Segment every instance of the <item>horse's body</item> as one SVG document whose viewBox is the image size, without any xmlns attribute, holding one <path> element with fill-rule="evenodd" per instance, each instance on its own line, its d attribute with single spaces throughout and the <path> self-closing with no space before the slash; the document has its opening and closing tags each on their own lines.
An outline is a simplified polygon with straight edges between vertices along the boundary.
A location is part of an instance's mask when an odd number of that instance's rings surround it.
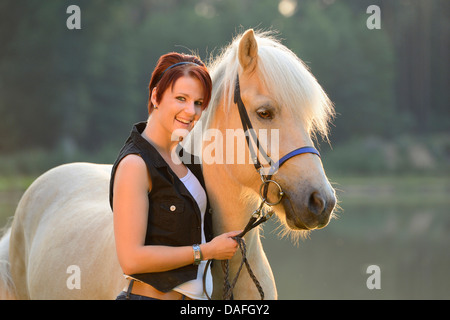
<svg viewBox="0 0 450 320">
<path fill-rule="evenodd" d="M 15 294 L 17 299 L 113 299 L 123 287 L 125 282 L 116 257 L 112 216 L 108 200 L 108 183 L 112 166 L 83 163 L 75 163 L 57 167 L 47 172 L 37 179 L 27 190 L 19 203 L 12 226 L 10 244 L 10 261 L 12 278 L 15 285 Z M 79 280 L 79 289 L 71 287 Z"/>
<path fill-rule="evenodd" d="M 0 292 L 19 299 L 113 299 L 124 286 L 124 280 L 116 256 L 112 223 L 112 213 L 108 204 L 109 177 L 111 166 L 91 164 L 69 164 L 50 170 L 35 181 L 25 193 L 18 206 L 11 229 L 0 242 L 0 259 L 5 259 L 5 249 L 9 240 L 9 254 L 10 274 L 15 287 L 5 285 L 9 276 L 6 263 L 0 264 Z M 303 145 L 313 145 L 310 136 L 314 131 L 326 134 L 326 124 L 333 109 L 328 99 L 313 77 L 296 56 L 280 44 L 264 37 L 256 38 L 251 29 L 230 45 L 212 67 L 213 93 L 210 106 L 186 141 L 186 149 L 191 146 L 198 130 L 216 129 L 226 138 L 226 129 L 241 129 L 238 113 L 232 101 L 235 79 L 239 74 L 242 98 L 255 129 L 279 129 L 279 156 Z M 202 147 L 203 169 L 207 191 L 213 208 L 213 225 L 215 234 L 242 229 L 261 201 L 259 197 L 260 176 L 255 170 L 252 163 L 240 164 L 236 161 L 212 162 L 206 159 L 213 152 L 215 157 L 225 152 L 225 147 L 229 142 L 211 147 L 210 139 L 205 139 Z M 323 227 L 329 222 L 336 201 L 333 190 L 326 177 L 319 158 L 314 155 L 307 154 L 290 159 L 272 178 L 282 185 L 285 195 L 280 203 L 273 208 L 280 220 L 293 230 L 310 230 Z M 248 260 L 268 299 L 278 298 L 274 278 L 260 241 L 258 228 L 245 235 Z M 259 295 L 247 273 L 242 272 L 234 291 L 235 299 L 258 299 Z M 213 267 L 214 283 L 214 296 L 220 299 L 223 276 L 218 263 Z M 230 271 L 233 276 L 240 261 L 240 253 L 230 261 Z M 260 117 L 262 108 L 274 116 L 270 119 Z M 79 277 L 79 288 L 70 285 L 75 276 Z M 274 141 L 269 140 L 268 146 L 273 148 Z"/>
</svg>

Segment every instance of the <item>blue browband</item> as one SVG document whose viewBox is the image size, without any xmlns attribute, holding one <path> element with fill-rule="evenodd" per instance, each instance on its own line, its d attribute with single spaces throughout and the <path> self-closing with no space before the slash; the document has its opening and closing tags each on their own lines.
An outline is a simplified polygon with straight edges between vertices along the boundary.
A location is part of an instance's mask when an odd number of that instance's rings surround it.
<svg viewBox="0 0 450 320">
<path fill-rule="evenodd" d="M 320 154 L 317 149 L 313 148 L 315 147 L 305 146 L 307 147 L 301 147 L 290 152 L 284 156 L 277 162 L 273 165 L 271 166 L 267 176 L 271 177 L 286 161 L 295 156 L 308 153 L 313 154 L 315 154 L 320 157 Z"/>
<path fill-rule="evenodd" d="M 289 159 L 294 156 L 306 153 L 310 153 L 315 154 L 320 157 L 320 153 L 313 147 L 312 147 L 306 146 L 308 147 L 302 147 L 292 151 L 286 155 L 281 158 L 276 164 L 276 167 L 281 167 L 282 164 Z"/>
</svg>

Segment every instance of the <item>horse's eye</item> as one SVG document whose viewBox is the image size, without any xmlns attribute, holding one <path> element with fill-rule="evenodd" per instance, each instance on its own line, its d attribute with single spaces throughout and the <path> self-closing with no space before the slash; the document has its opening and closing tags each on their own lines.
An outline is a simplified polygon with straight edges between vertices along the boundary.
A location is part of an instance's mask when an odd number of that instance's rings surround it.
<svg viewBox="0 0 450 320">
<path fill-rule="evenodd" d="M 257 110 L 257 113 L 260 118 L 268 120 L 269 119 L 273 119 L 273 113 L 270 111 L 266 109 L 261 109 Z"/>
</svg>

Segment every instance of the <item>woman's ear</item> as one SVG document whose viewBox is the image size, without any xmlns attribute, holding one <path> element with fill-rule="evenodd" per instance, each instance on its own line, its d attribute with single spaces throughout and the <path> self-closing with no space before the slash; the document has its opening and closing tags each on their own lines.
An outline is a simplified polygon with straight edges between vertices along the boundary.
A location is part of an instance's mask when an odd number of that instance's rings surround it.
<svg viewBox="0 0 450 320">
<path fill-rule="evenodd" d="M 154 105 L 152 106 L 157 106 L 157 101 L 156 97 L 157 93 L 157 87 L 154 87 L 152 90 L 151 99 L 151 103 Z"/>
</svg>

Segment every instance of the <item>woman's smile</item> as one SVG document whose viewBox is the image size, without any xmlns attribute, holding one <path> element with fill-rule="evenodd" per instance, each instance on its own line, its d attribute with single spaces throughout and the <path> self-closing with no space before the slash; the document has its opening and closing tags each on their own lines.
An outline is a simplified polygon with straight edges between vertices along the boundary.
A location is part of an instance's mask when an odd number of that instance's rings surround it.
<svg viewBox="0 0 450 320">
<path fill-rule="evenodd" d="M 195 119 L 191 119 L 189 120 L 185 118 L 180 117 L 176 117 L 175 120 L 182 126 L 186 127 L 186 128 L 190 127 L 194 120 Z"/>
</svg>

